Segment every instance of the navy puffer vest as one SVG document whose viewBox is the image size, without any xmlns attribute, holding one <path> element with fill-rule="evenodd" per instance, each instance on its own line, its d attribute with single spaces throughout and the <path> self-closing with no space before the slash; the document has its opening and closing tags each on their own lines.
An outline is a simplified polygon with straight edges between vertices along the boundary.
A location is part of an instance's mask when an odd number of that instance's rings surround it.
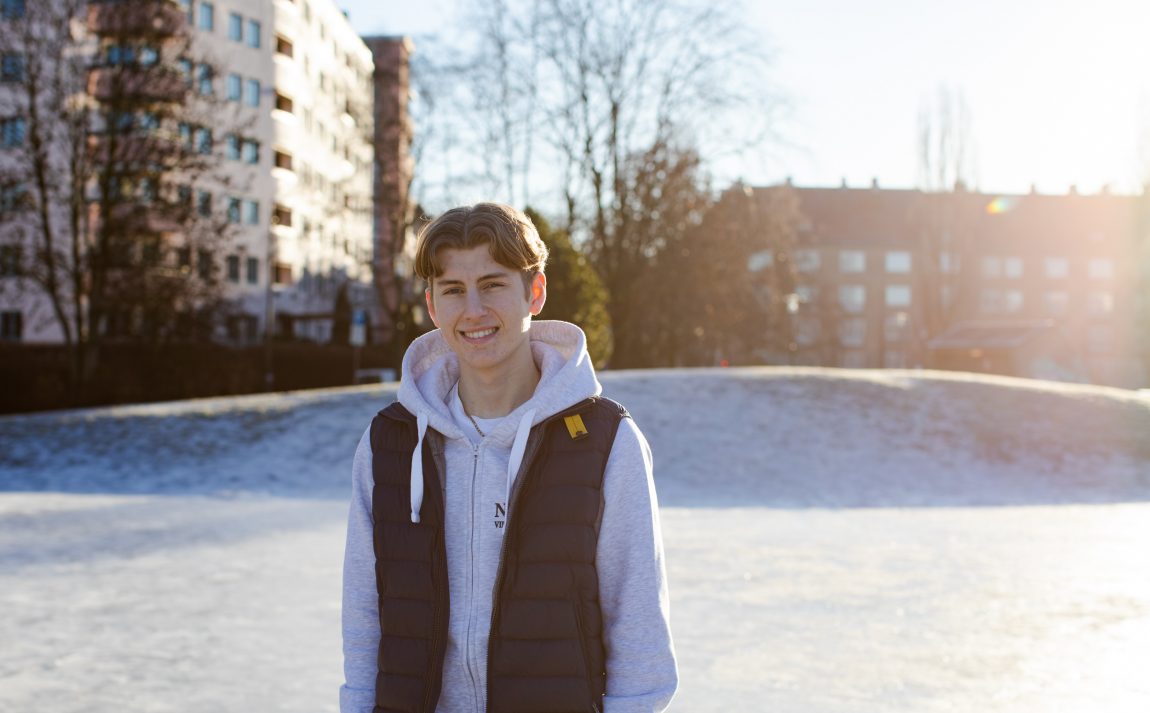
<svg viewBox="0 0 1150 713">
<path fill-rule="evenodd" d="M 606 686 L 605 660 L 595 561 L 603 504 L 603 474 L 619 423 L 628 414 L 619 404 L 593 397 L 533 427 L 520 474 L 514 486 L 496 588 L 489 645 L 487 713 L 585 713 L 601 710 Z M 411 523 L 409 501 L 411 456 L 417 440 L 415 417 L 397 403 L 380 412 L 372 423 L 374 540 L 381 632 L 375 713 L 433 713 L 440 691 L 449 613 L 444 521 L 443 479 L 426 438 L 423 449 L 424 497 L 420 524 Z"/>
</svg>

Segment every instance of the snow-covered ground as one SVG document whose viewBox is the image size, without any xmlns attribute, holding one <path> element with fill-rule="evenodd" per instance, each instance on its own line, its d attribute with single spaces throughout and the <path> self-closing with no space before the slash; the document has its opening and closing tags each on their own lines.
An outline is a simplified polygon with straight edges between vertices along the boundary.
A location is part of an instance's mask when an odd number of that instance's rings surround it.
<svg viewBox="0 0 1150 713">
<path fill-rule="evenodd" d="M 606 394 L 626 403 L 653 444 L 672 588 L 673 624 L 683 675 L 676 711 L 882 712 L 969 711 L 1041 713 L 1150 711 L 1150 685 L 1143 673 L 1150 656 L 1150 396 L 1100 388 L 922 372 L 749 369 L 743 370 L 624 372 L 604 375 Z M 121 712 L 334 711 L 339 680 L 339 577 L 350 454 L 372 414 L 394 395 L 388 387 L 359 388 L 0 418 L 0 711 Z"/>
</svg>

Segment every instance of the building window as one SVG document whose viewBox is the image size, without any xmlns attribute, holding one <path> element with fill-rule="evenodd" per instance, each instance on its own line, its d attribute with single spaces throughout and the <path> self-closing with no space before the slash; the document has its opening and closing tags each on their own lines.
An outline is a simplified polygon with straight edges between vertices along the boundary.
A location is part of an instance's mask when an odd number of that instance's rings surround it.
<svg viewBox="0 0 1150 713">
<path fill-rule="evenodd" d="M 0 120 L 0 146 L 7 148 L 15 147 L 23 144 L 25 136 L 25 119 L 22 117 L 12 117 Z"/>
<path fill-rule="evenodd" d="M 234 101 L 239 102 L 242 97 L 242 77 L 238 74 L 232 73 L 228 75 L 226 86 L 226 97 L 228 101 Z"/>
<path fill-rule="evenodd" d="M 1043 302 L 1044 310 L 1047 315 L 1055 316 L 1066 315 L 1069 303 L 1069 294 L 1065 291 L 1046 291 L 1043 295 Z"/>
<path fill-rule="evenodd" d="M 25 0 L 3 0 L 0 3 L 0 19 L 9 20 L 22 18 L 25 13 Z"/>
<path fill-rule="evenodd" d="M 274 269 L 274 276 L 273 283 L 279 285 L 290 285 L 292 282 L 292 269 L 291 265 L 287 263 L 277 262 Z"/>
<path fill-rule="evenodd" d="M 207 218 L 211 217 L 212 211 L 212 196 L 210 192 L 202 190 L 199 190 L 197 194 L 197 211 L 200 217 Z"/>
<path fill-rule="evenodd" d="M 197 127 L 195 130 L 195 143 L 197 151 L 201 154 L 206 155 L 212 153 L 213 143 L 212 134 L 210 129 L 203 127 Z"/>
<path fill-rule="evenodd" d="M 246 274 L 248 284 L 259 284 L 259 260 L 255 257 L 247 257 Z"/>
<path fill-rule="evenodd" d="M 228 34 L 228 39 L 237 42 L 242 42 L 243 38 L 243 18 L 237 13 L 229 13 Z"/>
<path fill-rule="evenodd" d="M 248 31 L 247 42 L 248 46 L 257 49 L 261 47 L 262 38 L 261 40 L 262 31 L 261 22 L 254 20 L 248 20 Z"/>
<path fill-rule="evenodd" d="M 275 153 L 275 167 L 287 170 L 292 170 L 293 164 L 292 155 L 286 152 L 277 150 Z"/>
<path fill-rule="evenodd" d="M 258 165 L 259 161 L 259 142 L 252 140 L 243 140 L 243 162 L 253 165 Z"/>
<path fill-rule="evenodd" d="M 18 311 L 5 311 L 0 313 L 0 341 L 21 341 L 23 337 L 23 326 L 22 313 Z"/>
<path fill-rule="evenodd" d="M 884 352 L 884 368 L 897 368 L 899 369 L 907 367 L 907 357 L 905 351 L 891 349 Z"/>
<path fill-rule="evenodd" d="M 747 267 L 750 272 L 758 272 L 773 265 L 774 261 L 773 253 L 769 250 L 761 250 L 750 255 L 747 260 Z"/>
<path fill-rule="evenodd" d="M 1006 278 L 1015 279 L 1021 278 L 1023 274 L 1023 262 L 1021 258 L 1017 257 L 1007 257 L 1003 259 L 1003 273 Z"/>
<path fill-rule="evenodd" d="M 213 87 L 214 71 L 210 64 L 200 64 L 198 68 L 198 90 L 200 95 L 207 96 L 213 95 L 214 91 Z"/>
<path fill-rule="evenodd" d="M 259 225 L 259 202 L 255 200 L 245 200 L 245 222 L 249 225 Z"/>
<path fill-rule="evenodd" d="M 1059 257 L 1046 257 L 1044 260 L 1045 277 L 1052 279 L 1064 279 L 1068 277 L 1069 273 L 1069 262 L 1067 258 Z"/>
<path fill-rule="evenodd" d="M 795 339 L 798 344 L 803 347 L 811 347 L 815 345 L 819 342 L 821 335 L 821 325 L 817 318 L 806 316 L 800 314 L 795 321 Z"/>
<path fill-rule="evenodd" d="M 958 273 L 960 261 L 954 253 L 948 252 L 941 252 L 939 255 L 939 265 L 940 271 L 944 274 L 954 274 Z"/>
<path fill-rule="evenodd" d="M 1095 291 L 1087 294 L 1087 312 L 1090 316 L 1099 317 L 1111 316 L 1114 310 L 1114 296 L 1112 293 L 1103 291 Z"/>
<path fill-rule="evenodd" d="M 259 107 L 260 103 L 261 85 L 258 79 L 247 79 L 246 86 L 245 102 L 248 106 Z"/>
<path fill-rule="evenodd" d="M 18 245 L 2 245 L 0 248 L 0 277 L 10 277 L 19 276 L 22 272 L 22 261 L 23 253 L 22 246 Z"/>
<path fill-rule="evenodd" d="M 8 183 L 10 184 L 0 186 L 0 214 L 16 211 L 26 206 L 28 201 L 27 191 L 26 186 L 22 183 Z"/>
<path fill-rule="evenodd" d="M 291 98 L 277 92 L 275 98 L 275 109 L 289 113 L 293 112 L 294 105 Z"/>
<path fill-rule="evenodd" d="M 229 282 L 236 283 L 240 282 L 240 259 L 238 255 L 228 255 L 226 259 L 227 278 Z"/>
<path fill-rule="evenodd" d="M 864 251 L 844 250 L 839 253 L 839 264 L 840 272 L 847 273 L 861 273 L 865 271 L 866 267 L 866 256 Z"/>
<path fill-rule="evenodd" d="M 277 35 L 276 40 L 276 53 L 291 58 L 294 51 L 292 42 L 282 36 Z"/>
<path fill-rule="evenodd" d="M 193 25 L 195 20 L 193 4 L 192 0 L 179 0 L 179 3 L 184 9 L 186 21 L 189 26 Z"/>
<path fill-rule="evenodd" d="M 213 267 L 211 251 L 200 249 L 197 254 L 197 260 L 198 274 L 201 279 L 206 281 L 212 279 Z"/>
<path fill-rule="evenodd" d="M 859 285 L 843 285 L 839 287 L 839 299 L 841 307 L 845 312 L 852 313 L 860 313 L 864 311 L 866 299 L 866 290 L 865 286 Z"/>
<path fill-rule="evenodd" d="M 226 151 L 225 152 L 226 157 L 231 160 L 240 160 L 241 156 L 241 138 L 234 134 L 228 134 L 225 138 Z"/>
<path fill-rule="evenodd" d="M 273 215 L 272 221 L 273 225 L 280 225 L 286 227 L 291 227 L 292 223 L 292 212 L 290 209 L 280 205 L 276 205 Z"/>
<path fill-rule="evenodd" d="M 995 256 L 987 256 L 982 258 L 982 274 L 984 278 L 997 278 L 1002 276 L 1002 258 Z"/>
<path fill-rule="evenodd" d="M 1005 309 L 1008 314 L 1016 314 L 1022 311 L 1024 303 L 1024 296 L 1022 290 L 1009 289 L 1004 291 L 1003 296 Z"/>
<path fill-rule="evenodd" d="M 795 264 L 798 271 L 804 273 L 810 273 L 817 272 L 820 267 L 820 255 L 818 251 L 813 249 L 800 249 L 795 251 Z"/>
<path fill-rule="evenodd" d="M 845 347 L 861 347 L 865 345 L 866 341 L 866 321 L 862 318 L 857 317 L 842 319 L 839 323 L 839 340 L 841 345 Z"/>
<path fill-rule="evenodd" d="M 885 268 L 887 273 L 905 274 L 911 272 L 912 262 L 912 257 L 909 251 L 888 251 L 885 256 Z"/>
<path fill-rule="evenodd" d="M 866 352 L 860 349 L 848 349 L 843 351 L 842 356 L 842 366 L 845 368 L 866 368 L 867 364 L 866 359 Z"/>
<path fill-rule="evenodd" d="M 24 59 L 23 55 L 15 53 L 5 53 L 0 56 L 0 82 L 18 82 L 23 80 L 24 76 Z"/>
<path fill-rule="evenodd" d="M 889 307 L 909 307 L 911 303 L 911 289 L 909 285 L 887 285 L 885 288 L 885 304 Z"/>
<path fill-rule="evenodd" d="M 885 318 L 884 323 L 884 333 L 885 341 L 895 343 L 904 341 L 907 337 L 909 332 L 909 316 L 907 312 L 903 311 L 889 313 Z"/>
<path fill-rule="evenodd" d="M 227 220 L 229 224 L 239 224 L 241 221 L 241 200 L 238 198 L 232 197 L 228 199 Z"/>
<path fill-rule="evenodd" d="M 200 30 L 210 31 L 214 30 L 214 6 L 212 2 L 201 1 L 200 6 L 199 21 L 198 26 Z"/>
<path fill-rule="evenodd" d="M 1112 279 L 1114 275 L 1114 269 L 1113 260 L 1106 258 L 1094 258 L 1089 260 L 1088 265 L 1088 277 L 1092 279 Z"/>
</svg>

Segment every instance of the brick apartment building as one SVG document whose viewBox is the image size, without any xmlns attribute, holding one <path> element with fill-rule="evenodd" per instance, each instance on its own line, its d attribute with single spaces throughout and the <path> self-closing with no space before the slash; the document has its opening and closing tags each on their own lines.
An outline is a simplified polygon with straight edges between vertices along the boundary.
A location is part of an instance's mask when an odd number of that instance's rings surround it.
<svg viewBox="0 0 1150 713">
<path fill-rule="evenodd" d="M 1146 386 L 1146 325 L 1150 296 L 1150 239 L 1144 197 L 1101 193 L 1094 195 L 995 195 L 962 190 L 946 193 L 870 188 L 799 188 L 789 184 L 756 189 L 764 202 L 773 191 L 792 191 L 800 207 L 793 260 L 798 286 L 794 325 L 798 362 L 848 367 L 946 368 L 1070 380 L 1129 387 Z"/>
<path fill-rule="evenodd" d="M 255 342 L 270 334 L 320 342 L 336 339 L 337 304 L 370 310 L 375 304 L 372 269 L 379 229 L 373 217 L 379 200 L 400 200 L 392 193 L 381 198 L 374 183 L 375 71 L 372 52 L 333 0 L 90 0 L 83 16 L 70 29 L 76 46 L 94 46 L 92 76 L 99 75 L 103 62 L 124 61 L 123 24 L 142 12 L 153 17 L 147 32 L 188 38 L 198 57 L 211 58 L 212 67 L 187 60 L 183 69 L 193 89 L 191 101 L 208 96 L 239 121 L 229 124 L 243 129 L 179 125 L 180 137 L 218 155 L 216 188 L 210 175 L 197 182 L 193 199 L 205 212 L 216 211 L 227 225 L 227 243 L 210 256 L 213 266 L 192 265 L 192 270 L 218 275 L 232 309 L 214 331 L 215 339 L 240 344 Z M 4 341 L 61 342 L 62 334 L 42 299 L 33 294 L 0 291 Z M 17 21 L 33 3 L 5 0 L 3 22 Z M 180 224 L 149 227 L 165 243 L 180 244 Z M 18 246 L 11 245 L 1 279 L 17 279 Z M 22 126 L 5 139 L 5 149 L 27 139 Z M 131 62 L 167 50 L 134 47 Z M 139 317 L 129 313 L 116 323 L 129 333 Z M 6 127 L 24 119 L 14 115 L 2 117 Z M 18 64 L 18 52 L 7 52 L 4 62 Z M 406 54 L 391 54 L 389 60 L 406 62 Z M 0 97 L 13 89 L 0 80 Z M 175 132 L 175 127 L 157 126 L 155 130 Z M 98 87 L 98 76 L 88 86 Z"/>
</svg>

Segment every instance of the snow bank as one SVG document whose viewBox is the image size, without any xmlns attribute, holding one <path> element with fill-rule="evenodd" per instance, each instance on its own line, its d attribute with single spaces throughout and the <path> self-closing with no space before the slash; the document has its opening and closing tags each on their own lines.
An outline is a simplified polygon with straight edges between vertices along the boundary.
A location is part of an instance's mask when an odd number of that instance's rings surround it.
<svg viewBox="0 0 1150 713">
<path fill-rule="evenodd" d="M 683 684 L 672 710 L 838 712 L 1004 711 L 1144 711 L 1150 692 L 1140 669 L 1150 638 L 1150 397 L 1111 389 L 951 374 L 800 369 L 736 369 L 605 373 L 605 393 L 627 405 L 653 444 L 672 588 L 673 619 Z M 339 682 L 339 577 L 350 453 L 373 414 L 394 396 L 388 385 L 0 418 L 0 711 L 334 711 Z"/>
</svg>

